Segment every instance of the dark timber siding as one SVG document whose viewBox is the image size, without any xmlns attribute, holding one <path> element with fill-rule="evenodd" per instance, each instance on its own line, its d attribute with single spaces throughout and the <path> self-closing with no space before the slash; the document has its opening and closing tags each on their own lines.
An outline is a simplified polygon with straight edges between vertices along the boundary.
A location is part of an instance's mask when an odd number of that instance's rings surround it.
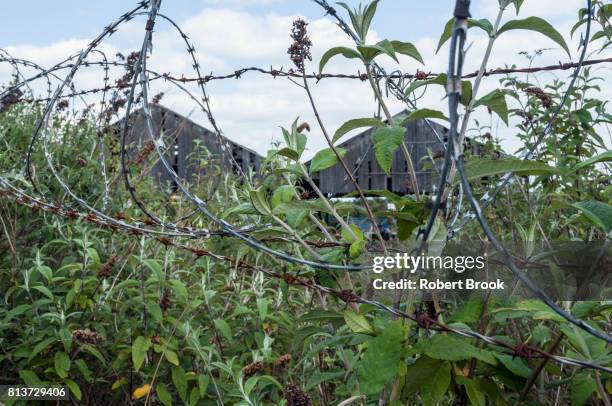
<svg viewBox="0 0 612 406">
<path fill-rule="evenodd" d="M 232 156 L 245 173 L 250 169 L 258 171 L 263 158 L 253 151 L 225 138 L 225 145 L 223 145 L 216 134 L 186 118 L 160 105 L 151 105 L 151 111 L 156 134 L 162 131 L 164 135 L 164 144 L 167 149 L 165 157 L 182 179 L 189 179 L 198 174 L 204 175 L 207 165 L 201 167 L 198 162 L 200 157 L 196 156 L 196 140 L 211 153 L 207 161 L 220 165 L 230 171 L 233 167 L 229 157 Z M 150 140 L 142 110 L 138 110 L 131 115 L 131 124 L 128 139 L 132 144 L 132 156 L 140 150 L 146 141 Z M 164 183 L 170 181 L 170 177 L 166 172 L 161 162 L 156 162 L 151 171 L 152 176 Z M 151 157 L 155 157 L 157 153 L 153 151 Z M 178 152 L 175 161 L 174 151 Z M 230 151 L 224 150 L 227 145 Z"/>
<path fill-rule="evenodd" d="M 368 130 L 338 145 L 348 151 L 344 159 L 362 189 L 385 189 L 400 194 L 412 194 L 410 179 L 408 177 L 407 163 L 400 149 L 395 152 L 393 163 L 389 176 L 380 168 L 376 159 L 371 138 L 373 130 Z M 420 191 L 430 192 L 437 177 L 431 161 L 428 157 L 428 148 L 432 154 L 444 150 L 434 133 L 424 120 L 413 121 L 406 125 L 406 135 L 405 140 L 417 173 L 417 179 Z M 314 179 L 324 194 L 335 196 L 347 194 L 356 191 L 340 164 L 315 175 Z M 440 137 L 444 142 L 448 130 L 440 125 L 430 122 L 431 126 L 438 132 Z M 442 162 L 438 158 L 437 162 Z"/>
<path fill-rule="evenodd" d="M 217 135 L 187 118 L 159 105 L 150 105 L 156 133 L 164 132 L 164 145 L 168 148 L 165 156 L 182 179 L 189 179 L 198 174 L 205 176 L 208 165 L 201 166 L 194 158 L 196 140 L 210 152 L 209 160 L 229 171 L 232 167 L 230 159 L 230 154 L 245 173 L 250 169 L 258 171 L 263 160 L 261 156 L 249 149 L 225 139 L 225 145 L 229 145 L 229 151 L 224 151 Z M 347 153 L 344 159 L 362 189 L 369 190 L 381 189 L 389 190 L 402 195 L 412 193 L 406 162 L 400 149 L 395 152 L 391 173 L 385 174 L 376 160 L 371 138 L 373 130 L 368 130 L 346 141 L 338 146 L 346 149 Z M 426 193 L 432 191 L 432 186 L 438 180 L 429 157 L 429 150 L 433 155 L 444 150 L 436 135 L 423 119 L 406 124 L 406 143 L 417 171 L 419 190 Z M 340 196 L 356 191 L 340 165 L 336 166 L 316 174 L 314 179 L 324 194 L 332 196 Z M 128 137 L 130 144 L 130 156 L 134 157 L 149 138 L 141 109 L 131 115 L 132 123 Z M 164 169 L 160 161 L 152 167 L 151 174 L 165 184 L 170 183 L 170 178 Z M 440 125 L 430 122 L 442 140 L 446 141 L 447 129 Z M 175 145 L 178 152 L 175 160 L 174 151 Z M 405 115 L 405 111 L 395 117 Z M 435 161 L 440 163 L 441 159 Z"/>
</svg>

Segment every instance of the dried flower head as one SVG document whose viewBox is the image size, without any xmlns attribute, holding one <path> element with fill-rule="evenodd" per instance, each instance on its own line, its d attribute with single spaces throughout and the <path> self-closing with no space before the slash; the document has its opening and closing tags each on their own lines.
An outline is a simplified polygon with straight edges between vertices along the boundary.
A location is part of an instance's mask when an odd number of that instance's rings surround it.
<svg viewBox="0 0 612 406">
<path fill-rule="evenodd" d="M 172 303 L 171 302 L 171 293 L 170 289 L 166 288 L 163 292 L 162 296 L 159 303 L 160 308 L 165 311 L 166 310 L 171 307 Z"/>
<path fill-rule="evenodd" d="M 292 361 L 292 357 L 291 354 L 284 354 L 275 360 L 273 365 L 276 369 L 280 369 L 284 368 Z"/>
<path fill-rule="evenodd" d="M 102 341 L 103 341 L 103 337 L 98 333 L 89 329 L 78 329 L 73 331 L 72 332 L 72 337 L 77 341 L 88 344 L 95 345 Z"/>
<path fill-rule="evenodd" d="M 304 72 L 304 66 L 305 60 L 313 61 L 310 50 L 312 43 L 307 33 L 307 28 L 308 23 L 301 19 L 298 19 L 293 22 L 293 26 L 291 34 L 291 38 L 294 40 L 293 44 L 289 47 L 288 52 L 292 61 L 300 72 Z"/>
<path fill-rule="evenodd" d="M 68 108 L 69 107 L 69 103 L 68 100 L 62 99 L 57 103 L 57 107 L 55 108 L 59 111 L 62 111 Z"/>
<path fill-rule="evenodd" d="M 243 370 L 244 377 L 250 377 L 256 374 L 261 371 L 265 368 L 265 367 L 263 363 L 264 362 L 258 361 L 247 365 Z"/>
<path fill-rule="evenodd" d="M 283 395 L 286 401 L 288 406 L 309 406 L 312 404 L 310 399 L 300 388 L 293 384 L 287 384 L 283 390 Z"/>
<path fill-rule="evenodd" d="M 151 140 L 146 140 L 143 144 L 142 148 L 138 151 L 138 155 L 136 155 L 136 159 L 133 161 L 135 161 L 137 165 L 139 165 L 145 161 L 151 154 L 155 148 L 155 141 Z"/>
<path fill-rule="evenodd" d="M 152 103 L 155 104 L 159 104 L 159 103 L 164 96 L 165 93 L 163 92 L 159 92 L 161 93 L 157 93 L 152 99 Z"/>
<path fill-rule="evenodd" d="M 540 88 L 536 87 L 530 87 L 525 90 L 526 93 L 531 94 L 532 94 L 538 98 L 542 102 L 542 106 L 545 108 L 549 108 L 552 104 L 552 99 L 550 95 L 545 92 Z"/>
<path fill-rule="evenodd" d="M 116 256 L 112 256 L 100 269 L 97 273 L 97 278 L 102 279 L 109 277 L 112 273 L 112 271 L 116 262 L 117 258 Z"/>
</svg>

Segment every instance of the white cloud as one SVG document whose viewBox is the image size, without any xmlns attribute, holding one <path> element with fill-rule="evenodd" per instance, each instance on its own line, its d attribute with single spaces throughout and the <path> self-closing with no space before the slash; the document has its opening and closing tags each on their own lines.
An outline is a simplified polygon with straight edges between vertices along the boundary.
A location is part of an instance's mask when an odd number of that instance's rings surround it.
<svg viewBox="0 0 612 406">
<path fill-rule="evenodd" d="M 257 14 L 230 9 L 226 1 L 209 0 L 208 4 L 219 4 L 221 8 L 210 7 L 178 23 L 194 43 L 203 74 L 229 73 L 243 66 L 291 67 L 286 51 L 290 43 L 289 34 L 294 15 Z M 309 156 L 324 147 L 325 143 L 302 88 L 282 78 L 275 79 L 256 73 L 246 73 L 242 79 L 210 83 L 207 88 L 217 122 L 228 137 L 262 153 L 270 146 L 271 140 L 280 138 L 279 126 L 289 126 L 297 116 L 310 123 L 313 130 L 309 137 Z M 346 120 L 370 115 L 377 110 L 368 84 L 359 81 L 327 79 L 319 83 L 311 82 L 314 95 L 328 132 L 332 133 Z M 555 64 L 559 61 L 567 61 L 567 55 L 551 40 L 540 34 L 527 31 L 511 31 L 500 37 L 495 45 L 488 68 L 503 67 L 509 64 L 526 65 L 528 60 L 518 55 L 519 51 L 540 48 L 556 48 L 547 52 L 536 61 L 537 65 Z M 151 68 L 160 72 L 170 72 L 175 76 L 193 76 L 190 59 L 181 38 L 170 25 L 162 21 L 156 25 L 153 53 L 148 64 Z M 44 46 L 19 45 L 7 48 L 16 56 L 35 60 L 44 66 L 50 66 L 88 44 L 86 39 L 73 39 Z M 581 2 L 577 0 L 562 2 L 526 0 L 522 15 L 553 15 L 557 29 L 564 34 L 568 33 Z M 309 30 L 313 43 L 313 62 L 307 70 L 316 71 L 319 58 L 327 48 L 340 45 L 348 46 L 352 43 L 331 20 L 322 18 L 310 22 Z M 425 67 L 406 57 L 402 57 L 400 68 L 405 72 L 414 73 L 418 68 L 429 72 L 445 72 L 448 58 L 447 46 L 435 55 L 438 37 L 421 36 L 413 40 L 427 63 Z M 161 90 L 168 92 L 162 103 L 182 114 L 189 115 L 198 123 L 210 127 L 195 103 L 168 83 L 157 81 L 152 84 L 151 94 Z M 143 20 L 138 19 L 124 26 L 103 46 L 110 56 L 119 50 L 125 53 L 138 47 L 143 31 Z M 465 70 L 471 72 L 478 69 L 488 38 L 477 30 L 470 30 L 468 59 Z M 442 87 L 432 87 L 420 102 L 418 106 L 447 111 Z M 326 68 L 328 72 L 356 73 L 363 70 L 358 61 L 333 58 Z M 85 88 L 101 86 L 100 71 L 85 69 L 77 77 L 77 84 Z M 494 17 L 496 0 L 481 0 L 475 7 L 474 15 Z M 498 77 L 488 77 L 482 82 L 481 95 L 499 86 Z M 498 134 L 506 139 L 505 145 L 511 149 L 517 145 L 510 130 L 501 130 Z M 607 78 L 602 94 L 611 94 L 611 73 L 606 70 L 598 73 Z M 8 70 L 6 64 L 0 64 L 0 83 L 6 81 Z M 380 61 L 390 72 L 399 68 L 387 58 Z M 489 116 L 479 110 L 474 116 L 482 122 L 489 122 Z M 391 98 L 388 102 L 394 112 L 404 107 Z M 236 0 L 242 4 L 277 0 Z M 186 85 L 197 97 L 201 96 L 196 86 Z M 550 81 L 553 76 L 549 74 L 539 75 L 540 80 Z M 575 37 L 569 45 L 574 54 L 577 45 Z M 565 79 L 570 72 L 556 72 L 559 78 Z M 515 18 L 514 11 L 510 10 L 507 18 Z M 374 31 L 371 41 L 379 40 Z M 554 11 L 546 10 L 554 5 Z"/>
</svg>

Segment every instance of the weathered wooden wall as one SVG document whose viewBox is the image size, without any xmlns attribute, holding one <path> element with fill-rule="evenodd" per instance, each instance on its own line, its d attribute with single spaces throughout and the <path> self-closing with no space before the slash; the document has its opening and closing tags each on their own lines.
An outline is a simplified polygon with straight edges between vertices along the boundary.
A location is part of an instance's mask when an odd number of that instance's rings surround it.
<svg viewBox="0 0 612 406">
<path fill-rule="evenodd" d="M 230 154 L 245 173 L 250 169 L 257 171 L 263 158 L 253 151 L 227 139 L 222 143 L 217 135 L 209 130 L 195 123 L 191 120 L 160 105 L 151 105 L 151 112 L 156 134 L 162 132 L 166 152 L 165 157 L 182 179 L 190 179 L 199 174 L 204 176 L 209 165 L 219 165 L 227 171 L 235 169 L 231 163 Z M 144 145 L 149 138 L 142 110 L 133 113 L 130 118 L 131 123 L 128 139 L 131 144 L 132 155 L 136 154 Z M 158 179 L 163 183 L 170 182 L 170 177 L 160 161 L 151 168 L 151 175 Z M 207 149 L 210 154 L 207 159 L 210 164 L 202 166 L 199 163 L 199 158 L 204 158 L 197 155 L 196 142 Z M 179 152 L 175 161 L 174 149 Z M 158 154 L 153 150 L 152 156 Z"/>
<path fill-rule="evenodd" d="M 245 173 L 250 169 L 259 170 L 263 158 L 255 152 L 226 139 L 225 145 L 229 146 L 230 151 L 225 151 L 217 135 L 187 118 L 159 105 L 152 105 L 151 110 L 156 132 L 163 131 L 164 145 L 168 148 L 165 155 L 169 163 L 174 166 L 181 179 L 189 179 L 198 174 L 206 176 L 208 165 L 202 166 L 194 159 L 196 140 L 210 152 L 210 161 L 230 171 L 232 167 L 229 155 L 233 156 L 235 160 Z M 345 161 L 351 169 L 361 188 L 365 190 L 389 190 L 401 195 L 413 193 L 409 177 L 407 164 L 400 149 L 395 152 L 391 173 L 387 175 L 380 167 L 376 159 L 371 139 L 373 130 L 368 130 L 338 145 L 347 150 Z M 427 193 L 432 191 L 432 187 L 437 181 L 437 176 L 428 152 L 440 154 L 443 148 L 436 135 L 424 120 L 416 120 L 406 125 L 406 143 L 415 166 L 420 191 Z M 341 166 L 337 166 L 317 173 L 314 178 L 315 182 L 324 193 L 331 196 L 340 196 L 356 191 Z M 129 139 L 132 144 L 132 155 L 136 153 L 149 138 L 141 110 L 132 114 Z M 160 180 L 164 184 L 170 184 L 170 177 L 166 172 L 162 164 L 158 161 L 151 170 L 151 175 Z M 430 122 L 445 143 L 448 130 L 444 126 Z M 174 145 L 178 148 L 178 155 L 175 162 Z"/>
<path fill-rule="evenodd" d="M 403 195 L 412 193 L 411 183 L 408 177 L 408 167 L 400 148 L 395 153 L 391 172 L 388 176 L 380 167 L 376 159 L 371 139 L 373 130 L 368 130 L 338 145 L 347 150 L 344 160 L 352 171 L 360 187 L 365 190 L 370 189 L 384 189 Z M 443 147 L 434 133 L 424 120 L 420 120 L 407 123 L 405 140 L 416 170 L 419 191 L 430 192 L 433 184 L 438 180 L 431 161 L 428 157 L 428 149 L 433 153 L 443 151 Z M 332 168 L 319 172 L 314 179 L 323 193 L 333 196 L 343 195 L 356 191 L 342 167 L 338 165 Z M 435 129 L 444 142 L 448 130 L 444 127 L 432 122 L 431 126 Z"/>
</svg>

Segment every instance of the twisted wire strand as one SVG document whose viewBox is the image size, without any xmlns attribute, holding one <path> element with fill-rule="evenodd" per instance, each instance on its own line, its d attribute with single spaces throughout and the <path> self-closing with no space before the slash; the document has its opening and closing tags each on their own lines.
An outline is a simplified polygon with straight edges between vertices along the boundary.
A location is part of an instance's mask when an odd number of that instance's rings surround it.
<svg viewBox="0 0 612 406">
<path fill-rule="evenodd" d="M 137 11 L 149 5 L 149 1 L 143 1 L 138 8 L 124 15 L 114 24 L 110 26 L 80 54 L 70 68 L 70 72 L 51 98 L 44 111 L 43 118 L 34 133 L 33 140 L 40 131 L 43 136 L 45 158 L 52 173 L 64 191 L 89 212 L 90 220 L 97 223 L 124 229 L 135 234 L 145 234 L 155 236 L 182 237 L 195 237 L 188 233 L 160 231 L 126 223 L 124 220 L 113 218 L 92 207 L 76 195 L 61 178 L 54 165 L 49 149 L 50 138 L 49 121 L 52 108 L 61 96 L 64 88 L 70 86 L 76 72 L 84 63 L 88 54 L 94 52 L 95 48 L 106 35 L 110 35 L 122 22 L 129 21 Z M 224 235 L 239 238 L 252 247 L 270 254 L 281 259 L 314 267 L 321 267 L 325 269 L 350 270 L 350 267 L 340 266 L 329 268 L 332 264 L 318 263 L 310 261 L 297 261 L 293 258 L 287 258 L 288 254 L 272 250 L 258 241 L 245 236 L 224 220 L 217 218 L 209 212 L 201 199 L 189 192 L 165 159 L 159 146 L 156 142 L 156 150 L 165 169 L 177 183 L 184 194 L 188 196 L 205 215 L 215 223 L 224 229 Z M 146 54 L 151 41 L 152 27 L 146 33 L 139 62 L 136 67 L 136 72 L 132 86 L 130 101 L 133 101 L 136 84 L 141 86 L 143 95 L 145 116 L 149 135 L 151 139 L 155 140 L 155 134 L 148 102 L 147 89 L 150 79 L 151 72 L 146 68 Z M 410 314 L 375 301 L 365 299 L 354 295 L 350 295 L 345 291 L 339 291 L 316 284 L 309 281 L 297 280 L 296 284 L 330 294 L 344 300 L 370 304 L 386 312 L 421 323 L 422 319 L 418 315 Z M 478 339 L 490 344 L 506 348 L 515 352 L 518 356 L 529 357 L 520 351 L 519 346 L 512 346 L 502 341 L 471 331 L 452 328 L 444 325 L 433 319 L 429 321 L 439 331 L 452 332 L 459 335 Z M 472 206 L 476 216 L 482 218 L 482 214 L 473 195 L 466 177 L 463 164 L 463 156 L 458 145 L 447 145 L 447 151 L 452 151 L 462 177 L 462 182 L 466 197 Z M 74 219 L 75 214 L 72 209 L 58 208 L 26 194 L 15 187 L 6 179 L 0 176 L 0 183 L 14 194 L 18 195 L 24 199 L 28 199 L 55 214 L 60 214 Z M 564 364 L 597 369 L 612 373 L 611 369 L 594 363 L 551 355 L 541 350 L 531 349 L 538 354 Z M 160 1 L 153 0 L 150 12 L 150 20 L 154 23 Z M 581 320 L 575 319 L 571 320 L 566 317 L 568 321 L 586 330 L 593 329 Z M 454 104 L 455 113 L 451 111 L 455 133 L 457 128 L 457 105 Z M 271 276 L 287 278 L 283 275 L 255 267 L 253 269 L 259 270 Z M 229 261 L 237 261 L 214 253 L 206 253 L 214 258 Z M 48 78 L 49 72 L 42 72 L 38 76 Z M 382 77 L 388 78 L 392 76 L 383 72 Z M 205 82 L 202 77 L 198 82 L 203 86 Z M 551 130 L 553 118 L 549 124 L 547 131 Z M 507 251 L 504 256 L 512 263 Z M 491 239 L 483 224 L 486 234 L 493 242 L 495 238 Z M 515 267 L 510 269 L 522 275 Z M 582 62 L 587 49 L 583 49 Z M 458 29 L 453 36 L 460 36 Z M 501 249 L 503 255 L 504 246 L 496 247 Z M 109 66 L 107 62 L 102 62 L 103 66 Z M 167 79 L 163 74 L 157 77 Z M 591 0 L 588 0 L 590 13 Z M 360 270 L 365 268 L 361 267 L 353 270 Z M 105 83 L 104 90 L 109 87 Z M 606 337 L 600 337 L 610 342 Z M 577 75 L 575 74 L 572 87 Z M 23 81 L 28 84 L 31 80 Z M 601 333 L 595 329 L 594 333 Z M 462 53 L 462 44 L 459 49 Z"/>
<path fill-rule="evenodd" d="M 386 305 L 378 301 L 363 298 L 348 290 L 340 290 L 320 285 L 312 280 L 293 276 L 288 274 L 275 271 L 240 260 L 206 250 L 175 242 L 169 239 L 156 237 L 155 235 L 147 234 L 152 238 L 156 238 L 160 243 L 193 253 L 197 257 L 205 256 L 221 261 L 226 262 L 232 266 L 261 273 L 269 277 L 282 280 L 289 285 L 315 290 L 348 303 L 368 304 L 395 316 L 414 321 L 419 327 L 436 331 L 455 334 L 462 337 L 475 339 L 494 346 L 507 350 L 509 354 L 522 358 L 530 359 L 537 358 L 546 358 L 565 365 L 603 371 L 612 374 L 612 369 L 594 362 L 555 355 L 534 346 L 522 344 L 514 344 L 470 330 L 456 328 L 444 324 L 426 315 L 406 312 Z M 35 211 L 44 210 L 56 216 L 62 216 L 71 220 L 81 219 L 96 225 L 106 227 L 115 230 L 115 225 L 96 217 L 64 208 L 29 195 L 24 191 L 14 187 L 4 178 L 0 176 L 0 186 L 3 185 L 6 189 L 0 189 L 0 198 L 10 195 L 18 198 L 14 201 L 21 206 L 28 207 Z M 136 235 L 140 234 L 124 228 L 126 232 Z"/>
<path fill-rule="evenodd" d="M 574 316 L 560 307 L 525 274 L 520 271 L 506 248 L 497 238 L 482 213 L 482 209 L 474 195 L 465 168 L 465 162 L 462 148 L 457 139 L 453 138 L 454 145 L 452 147 L 454 158 L 466 197 L 474 214 L 485 234 L 494 247 L 502 256 L 502 260 L 515 276 L 539 299 L 568 322 L 578 327 L 592 335 L 612 344 L 612 336 L 593 327 L 584 321 Z M 461 95 L 458 87 L 451 85 L 448 92 L 449 104 L 450 134 L 456 134 L 458 123 L 458 99 Z M 590 32 L 590 24 L 592 9 L 592 0 L 587 0 L 588 13 L 587 38 Z M 467 24 L 467 20 L 456 17 L 456 24 Z M 450 59 L 454 65 L 455 56 L 454 50 L 451 50 Z M 460 31 L 454 30 L 453 37 L 460 35 Z M 462 64 L 457 62 L 457 71 L 460 72 Z M 469 0 L 457 0 L 457 3 L 465 1 L 469 8 Z M 573 86 L 575 79 L 570 84 L 570 91 Z M 586 44 L 583 50 L 583 57 L 586 52 Z M 547 127 L 552 128 L 552 120 Z M 446 149 L 451 149 L 449 136 L 449 145 Z M 561 106 L 557 111 L 555 117 L 560 111 Z M 463 49 L 457 51 L 463 53 Z"/>
<path fill-rule="evenodd" d="M 249 237 L 237 232 L 233 226 L 226 221 L 210 212 L 202 199 L 192 193 L 182 181 L 163 155 L 156 138 L 154 127 L 148 101 L 148 75 L 146 71 L 146 57 L 151 39 L 153 28 L 161 0 L 154 0 L 151 6 L 145 35 L 138 60 L 134 68 L 135 73 L 126 108 L 126 117 L 129 113 L 137 84 L 139 84 L 142 93 L 143 105 L 143 112 L 149 136 L 154 143 L 155 149 L 166 172 L 185 196 L 195 204 L 199 211 L 203 213 L 207 218 L 231 235 L 242 241 L 253 248 L 272 256 L 291 263 L 308 266 L 319 269 L 355 272 L 370 269 L 363 265 L 341 265 L 298 258 L 289 253 L 278 251 L 267 246 L 256 239 Z M 122 129 L 124 138 L 127 130 L 127 123 Z"/>
<path fill-rule="evenodd" d="M 593 11 L 592 0 L 587 0 L 587 19 L 585 33 L 581 45 L 582 49 L 578 63 L 574 65 L 575 69 L 565 92 L 559 104 L 547 124 L 543 132 L 537 138 L 532 146 L 521 154 L 520 159 L 529 160 L 534 158 L 540 145 L 553 129 L 555 122 L 565 105 L 581 71 L 583 66 L 585 66 L 585 61 L 587 54 L 588 45 L 591 39 L 591 30 L 593 15 Z M 486 192 L 480 199 L 479 205 L 483 208 L 489 205 L 495 201 L 496 197 L 504 187 L 514 182 L 514 173 L 507 173 L 501 177 L 500 182 L 492 193 Z M 447 239 L 450 240 L 460 232 L 468 223 L 477 218 L 476 212 L 468 212 L 463 218 L 460 224 L 449 231 Z M 532 125 L 532 130 L 535 132 Z"/>
</svg>

